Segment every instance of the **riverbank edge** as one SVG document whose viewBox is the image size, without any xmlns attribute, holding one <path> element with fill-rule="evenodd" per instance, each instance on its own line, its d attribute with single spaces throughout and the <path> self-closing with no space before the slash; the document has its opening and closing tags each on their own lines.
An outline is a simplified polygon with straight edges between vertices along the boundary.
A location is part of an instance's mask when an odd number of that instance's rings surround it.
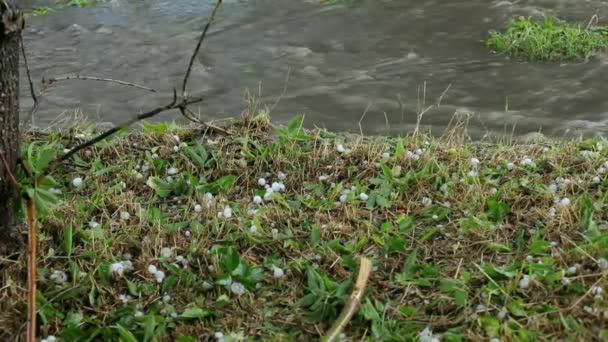
<svg viewBox="0 0 608 342">
<path fill-rule="evenodd" d="M 600 328 L 607 305 L 597 296 L 606 285 L 605 215 L 607 180 L 608 141 L 601 139 L 557 141 L 538 144 L 505 144 L 468 141 L 459 125 L 440 138 L 417 133 L 404 137 L 372 137 L 302 129 L 300 117 L 283 126 L 271 125 L 267 116 L 257 116 L 223 126 L 233 134 L 228 137 L 206 135 L 207 129 L 166 123 L 143 123 L 141 131 L 125 132 L 109 141 L 81 152 L 52 175 L 55 182 L 47 189 L 62 201 L 40 217 L 39 301 L 43 334 L 69 338 L 131 336 L 138 341 L 150 336 L 190 341 L 199 338 L 315 339 L 335 318 L 356 271 L 358 255 L 371 257 L 375 268 L 364 305 L 343 338 L 347 339 L 397 340 L 407 338 L 436 337 L 446 341 L 495 338 L 504 339 L 586 337 L 595 339 L 608 333 Z M 25 264 L 24 257 L 14 264 L 3 260 L 2 278 L 14 281 L 0 291 L 1 295 L 11 294 L 0 317 L 1 336 L 18 331 L 23 319 L 14 314 L 26 299 L 19 278 Z M 78 127 L 26 133 L 24 147 L 32 146 L 33 155 L 50 145 L 59 153 L 94 135 L 93 129 Z M 547 305 L 546 297 L 559 298 Z"/>
</svg>

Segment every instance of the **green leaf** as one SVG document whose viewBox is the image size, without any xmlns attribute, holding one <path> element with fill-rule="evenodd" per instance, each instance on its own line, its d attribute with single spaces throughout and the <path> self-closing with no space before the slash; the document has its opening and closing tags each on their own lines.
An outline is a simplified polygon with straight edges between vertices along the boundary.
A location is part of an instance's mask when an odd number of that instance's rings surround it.
<svg viewBox="0 0 608 342">
<path fill-rule="evenodd" d="M 440 282 L 440 287 L 439 287 L 442 292 L 450 294 L 451 293 L 456 289 L 457 289 L 458 285 L 456 281 L 449 279 L 442 279 Z"/>
<path fill-rule="evenodd" d="M 417 250 L 414 250 L 407 258 L 402 272 L 407 278 L 411 278 L 415 277 L 416 273 L 417 257 Z"/>
<path fill-rule="evenodd" d="M 506 306 L 511 314 L 517 317 L 526 317 L 527 313 L 523 307 L 524 303 L 522 299 L 517 299 L 512 301 Z"/>
<path fill-rule="evenodd" d="M 47 215 L 52 207 L 58 200 L 56 196 L 49 191 L 45 189 L 41 188 L 26 188 L 25 191 L 30 198 L 34 199 L 34 203 L 36 208 L 37 213 L 42 216 Z"/>
<path fill-rule="evenodd" d="M 413 306 L 401 306 L 399 309 L 400 312 L 404 315 L 409 317 L 410 316 L 411 316 L 417 312 L 417 308 Z"/>
<path fill-rule="evenodd" d="M 385 247 L 386 253 L 388 253 L 397 252 L 404 253 L 406 249 L 406 239 L 403 237 L 391 237 L 393 238 L 389 238 L 387 242 Z"/>
<path fill-rule="evenodd" d="M 166 277 L 164 281 L 163 280 L 162 288 L 164 292 L 168 291 L 173 288 L 178 281 L 179 280 L 177 276 L 173 275 Z"/>
<path fill-rule="evenodd" d="M 129 294 L 135 297 L 139 297 L 140 295 L 139 289 L 138 288 L 136 284 L 132 281 L 127 279 L 127 283 Z"/>
<path fill-rule="evenodd" d="M 154 339 L 154 332 L 156 328 L 157 325 L 155 316 L 153 314 L 149 314 L 144 317 L 144 341 L 150 341 Z"/>
<path fill-rule="evenodd" d="M 95 306 L 95 298 L 96 288 L 95 286 L 91 286 L 89 291 L 88 296 L 89 305 L 94 306 Z M 93 283 L 92 279 L 91 282 L 92 283 Z M 90 278 L 92 278 L 91 276 Z"/>
<path fill-rule="evenodd" d="M 456 304 L 457 305 L 461 307 L 465 306 L 467 303 L 467 293 L 463 290 L 458 290 L 454 292 L 454 301 Z"/>
<path fill-rule="evenodd" d="M 308 267 L 307 272 L 307 286 L 310 291 L 315 292 L 320 290 L 320 286 L 321 280 L 319 276 L 315 270 L 311 267 Z"/>
<path fill-rule="evenodd" d="M 194 337 L 190 336 L 178 336 L 176 340 L 176 342 L 196 342 L 196 339 Z"/>
<path fill-rule="evenodd" d="M 488 248 L 494 251 L 505 252 L 510 252 L 511 250 L 511 248 L 509 246 L 502 244 L 494 242 L 490 242 L 489 244 L 488 242 Z"/>
<path fill-rule="evenodd" d="M 208 317 L 208 316 L 213 315 L 213 311 L 196 307 L 189 307 L 191 308 L 186 308 L 182 314 L 180 316 L 181 318 L 188 319 L 192 319 Z"/>
<path fill-rule="evenodd" d="M 66 317 L 63 323 L 65 328 L 74 328 L 78 327 L 81 323 L 83 319 L 83 317 L 82 313 L 78 312 L 70 312 Z"/>
<path fill-rule="evenodd" d="M 225 275 L 217 278 L 215 282 L 218 285 L 223 286 L 227 286 L 231 284 L 232 282 L 232 277 L 229 275 Z"/>
<path fill-rule="evenodd" d="M 321 238 L 321 233 L 319 229 L 315 226 L 314 226 L 311 231 L 311 244 L 313 248 L 316 248 L 318 245 Z"/>
<path fill-rule="evenodd" d="M 242 262 L 240 263 L 239 263 L 237 267 L 232 271 L 231 275 L 234 276 L 244 276 L 247 272 L 248 271 L 247 268 L 248 268 L 246 264 Z"/>
<path fill-rule="evenodd" d="M 41 173 L 56 156 L 59 152 L 56 148 L 54 143 L 50 143 L 48 144 L 43 144 L 40 149 L 38 149 L 29 161 L 29 165 L 34 168 L 34 173 Z"/>
<path fill-rule="evenodd" d="M 392 204 L 389 199 L 381 195 L 377 195 L 375 199 L 377 204 L 382 207 L 387 208 L 391 208 Z"/>
<path fill-rule="evenodd" d="M 418 239 L 418 243 L 422 243 L 426 241 L 432 237 L 436 234 L 440 232 L 440 229 L 436 227 L 430 229 L 428 229 L 426 233 Z"/>
<path fill-rule="evenodd" d="M 349 278 L 338 285 L 336 289 L 336 297 L 340 298 L 344 297 L 348 294 L 350 289 L 352 285 L 352 282 Z"/>
<path fill-rule="evenodd" d="M 511 206 L 509 203 L 498 201 L 492 198 L 488 200 L 488 204 L 489 213 L 488 218 L 493 222 L 498 222 L 503 219 L 505 215 L 509 213 Z"/>
<path fill-rule="evenodd" d="M 562 316 L 561 319 L 562 324 L 567 331 L 573 331 L 577 333 L 582 333 L 584 332 L 586 328 L 575 318 L 571 316 Z M 608 335 L 606 335 L 606 338 L 602 338 L 602 341 L 608 341 Z"/>
<path fill-rule="evenodd" d="M 317 301 L 318 297 L 316 293 L 310 293 L 299 299 L 296 305 L 300 307 L 309 307 Z"/>
<path fill-rule="evenodd" d="M 589 230 L 592 226 L 594 210 L 593 201 L 591 197 L 587 193 L 582 196 L 581 210 L 580 208 L 581 216 L 581 227 L 585 230 Z"/>
<path fill-rule="evenodd" d="M 399 229 L 399 231 L 403 233 L 409 231 L 413 226 L 413 220 L 411 217 L 407 216 L 403 216 L 402 218 L 401 216 L 397 222 Z"/>
<path fill-rule="evenodd" d="M 221 249 L 222 264 L 225 272 L 231 273 L 236 270 L 241 262 L 239 253 L 235 249 L 231 247 L 226 247 Z"/>
<path fill-rule="evenodd" d="M 264 277 L 264 270 L 260 268 L 249 268 L 250 271 L 245 279 L 249 282 L 256 283 L 261 281 Z"/>
<path fill-rule="evenodd" d="M 202 185 L 198 187 L 198 191 L 203 192 L 208 192 L 216 194 L 226 192 L 234 188 L 234 186 L 237 180 L 237 176 L 233 175 L 226 175 L 212 182 Z"/>
<path fill-rule="evenodd" d="M 118 165 L 112 165 L 114 166 L 110 166 L 101 168 L 90 174 L 88 175 L 98 177 L 102 176 L 106 174 L 112 173 L 116 173 L 124 166 Z"/>
<path fill-rule="evenodd" d="M 191 147 L 189 146 L 183 148 L 184 153 L 188 156 L 190 160 L 194 164 L 200 169 L 204 169 L 207 163 L 208 158 L 208 154 L 205 148 L 201 144 L 197 144 Z"/>
<path fill-rule="evenodd" d="M 380 316 L 378 312 L 376 310 L 374 306 L 370 301 L 368 297 L 362 307 L 361 305 L 360 311 L 364 318 L 369 321 L 375 321 L 380 320 Z"/>
<path fill-rule="evenodd" d="M 541 239 L 539 238 L 533 238 L 533 239 L 529 247 L 529 252 L 532 256 L 533 255 L 543 254 L 547 249 L 551 248 L 551 246 L 549 242 Z"/>
<path fill-rule="evenodd" d="M 445 342 L 460 342 L 464 341 L 464 337 L 460 334 L 456 334 L 458 333 L 447 331 L 449 332 L 445 332 L 442 337 Z"/>
<path fill-rule="evenodd" d="M 405 153 L 405 148 L 403 143 L 403 139 L 398 139 L 396 144 L 395 145 L 395 149 L 394 158 L 396 159 L 400 159 Z"/>
<path fill-rule="evenodd" d="M 109 262 L 101 262 L 98 269 L 97 270 L 98 277 L 105 283 L 109 283 L 110 277 L 110 266 L 111 266 Z"/>
<path fill-rule="evenodd" d="M 173 191 L 173 187 L 172 183 L 167 182 L 159 178 L 160 177 L 152 176 L 154 177 L 150 177 L 149 182 L 150 186 L 155 190 L 156 195 L 162 198 L 166 198 Z"/>
<path fill-rule="evenodd" d="M 496 337 L 500 336 L 500 323 L 497 318 L 487 315 L 483 316 L 479 318 L 479 323 L 489 337 Z"/>
<path fill-rule="evenodd" d="M 440 282 L 440 290 L 445 293 L 453 297 L 454 301 L 458 306 L 462 306 L 466 305 L 467 296 L 466 295 L 466 291 L 463 287 L 459 282 L 452 279 L 442 279 Z"/>
<path fill-rule="evenodd" d="M 128 330 L 118 323 L 117 325 L 113 326 L 113 328 L 117 330 L 119 334 L 121 342 L 138 342 L 135 336 Z"/>
<path fill-rule="evenodd" d="M 295 115 L 289 122 L 287 127 L 288 131 L 290 134 L 290 136 L 299 132 L 301 128 L 302 119 L 302 115 Z"/>
<path fill-rule="evenodd" d="M 490 265 L 483 267 L 484 272 L 491 278 L 494 280 L 504 280 L 513 279 L 516 275 L 517 273 L 513 271 L 508 271 L 501 268 Z"/>
</svg>

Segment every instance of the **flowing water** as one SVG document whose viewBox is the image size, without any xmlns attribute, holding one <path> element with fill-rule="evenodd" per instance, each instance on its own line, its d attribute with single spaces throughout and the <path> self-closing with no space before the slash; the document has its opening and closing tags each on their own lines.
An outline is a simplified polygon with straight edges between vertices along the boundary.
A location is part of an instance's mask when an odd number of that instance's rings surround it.
<svg viewBox="0 0 608 342">
<path fill-rule="evenodd" d="M 482 0 L 370 0 L 357 2 L 353 5 L 325 6 L 302 0 L 224 1 L 193 71 L 190 82 L 190 94 L 207 96 L 204 104 L 194 107 L 206 120 L 239 116 L 244 107 L 244 94 L 247 89 L 275 107 L 271 113 L 274 121 L 284 122 L 297 113 L 306 114 L 306 123 L 334 130 L 394 134 L 413 129 L 420 110 L 436 104 L 423 115 L 422 123 L 440 134 L 455 112 L 471 113 L 470 131 L 474 136 L 490 132 L 523 134 L 538 131 L 555 136 L 571 134 L 601 134 L 608 131 L 608 98 L 605 85 L 608 79 L 608 55 L 601 54 L 593 59 L 571 63 L 523 63 L 490 53 L 483 43 L 489 30 L 503 27 L 510 17 L 551 15 L 584 23 L 597 14 L 601 23 L 608 13 L 607 0 L 552 0 L 508 1 Z M 76 74 L 124 80 L 158 89 L 158 93 L 102 82 L 71 80 L 57 83 L 47 90 L 36 117 L 36 125 L 44 128 L 58 116 L 83 111 L 91 121 L 119 123 L 135 113 L 153 108 L 170 100 L 173 86 L 180 88 L 187 62 L 213 4 L 213 0 L 115 0 L 107 4 L 81 9 L 71 8 L 28 20 L 25 42 L 34 79 Z M 22 111 L 32 104 L 25 76 L 22 71 Z M 174 111 L 160 116 L 162 120 L 181 119 Z"/>
</svg>

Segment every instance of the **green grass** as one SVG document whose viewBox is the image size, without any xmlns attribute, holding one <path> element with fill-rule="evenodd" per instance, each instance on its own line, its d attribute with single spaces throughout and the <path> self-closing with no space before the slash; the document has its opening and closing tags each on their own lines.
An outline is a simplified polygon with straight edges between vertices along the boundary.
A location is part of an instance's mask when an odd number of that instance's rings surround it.
<svg viewBox="0 0 608 342">
<path fill-rule="evenodd" d="M 396 138 L 350 136 L 302 128 L 298 117 L 285 126 L 272 126 L 263 115 L 234 123 L 230 138 L 204 136 L 199 130 L 162 123 L 144 125 L 141 132 L 125 133 L 74 156 L 36 190 L 40 243 L 38 298 L 41 337 L 55 335 L 62 341 L 198 341 L 212 339 L 220 331 L 226 340 L 309 341 L 318 339 L 337 316 L 352 287 L 359 255 L 371 258 L 375 266 L 361 307 L 344 334 L 347 341 L 425 341 L 421 336 L 439 335 L 442 341 L 485 340 L 496 338 L 505 341 L 595 340 L 607 337 L 604 321 L 608 308 L 602 292 L 608 285 L 607 189 L 608 141 L 599 139 L 530 145 L 508 145 L 493 143 L 463 143 L 457 133 L 439 137 L 411 136 Z M 15 261 L 0 258 L 0 337 L 7 342 L 23 331 L 25 319 L 25 254 Z M 43 167 L 51 157 L 94 133 L 80 129 L 27 134 L 23 156 L 34 169 Z M 277 190 L 268 196 L 260 178 Z"/>
<path fill-rule="evenodd" d="M 56 2 L 56 4 L 50 7 L 48 6 L 38 7 L 31 9 L 25 13 L 26 17 L 37 16 L 44 16 L 52 13 L 52 12 L 60 10 L 71 7 L 77 7 L 82 8 L 91 6 L 105 2 L 109 0 L 61 0 Z"/>
<path fill-rule="evenodd" d="M 608 35 L 605 27 L 585 27 L 580 25 L 565 23 L 560 23 L 552 19 L 546 19 L 542 21 L 521 18 L 511 21 L 505 32 L 491 32 L 487 41 L 487 46 L 498 53 L 503 53 L 518 59 L 523 59 L 533 61 L 556 61 L 571 60 L 589 57 L 608 46 Z"/>
</svg>

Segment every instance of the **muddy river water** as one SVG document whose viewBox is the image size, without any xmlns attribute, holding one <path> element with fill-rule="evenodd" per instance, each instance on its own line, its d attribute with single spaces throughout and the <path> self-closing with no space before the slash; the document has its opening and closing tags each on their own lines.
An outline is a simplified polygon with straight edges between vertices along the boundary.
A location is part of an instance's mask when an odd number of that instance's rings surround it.
<svg viewBox="0 0 608 342">
<path fill-rule="evenodd" d="M 523 63 L 490 53 L 483 43 L 490 29 L 503 28 L 510 17 L 553 15 L 563 19 L 585 23 L 595 14 L 603 24 L 608 13 L 608 1 L 545 0 L 513 1 L 479 0 L 424 1 L 418 0 L 361 0 L 349 5 L 327 6 L 301 0 L 232 0 L 222 6 L 199 59 L 195 63 L 190 84 L 190 93 L 207 95 L 207 101 L 195 108 L 206 120 L 239 116 L 244 107 L 244 93 L 249 90 L 271 106 L 281 97 L 271 114 L 275 122 L 284 122 L 297 113 L 306 114 L 306 123 L 334 130 L 358 132 L 360 125 L 366 133 L 395 134 L 412 129 L 420 109 L 442 101 L 425 113 L 421 123 L 440 134 L 455 112 L 471 113 L 470 132 L 478 136 L 488 132 L 525 134 L 540 131 L 547 135 L 600 134 L 608 132 L 608 55 L 601 54 L 589 60 L 569 63 Z M 118 79 L 149 86 L 160 91 L 156 94 L 108 83 L 74 80 L 59 83 L 48 89 L 34 123 L 43 128 L 61 115 L 83 112 L 91 121 L 117 123 L 138 112 L 150 109 L 169 100 L 173 86 L 179 86 L 189 57 L 213 4 L 211 0 L 113 0 L 108 3 L 82 9 L 70 8 L 28 20 L 25 40 L 34 79 L 75 74 Z M 32 104 L 22 71 L 22 110 Z M 178 113 L 166 113 L 158 118 L 164 120 L 180 120 Z M 25 0 L 24 6 L 32 5 L 36 0 Z"/>
</svg>

